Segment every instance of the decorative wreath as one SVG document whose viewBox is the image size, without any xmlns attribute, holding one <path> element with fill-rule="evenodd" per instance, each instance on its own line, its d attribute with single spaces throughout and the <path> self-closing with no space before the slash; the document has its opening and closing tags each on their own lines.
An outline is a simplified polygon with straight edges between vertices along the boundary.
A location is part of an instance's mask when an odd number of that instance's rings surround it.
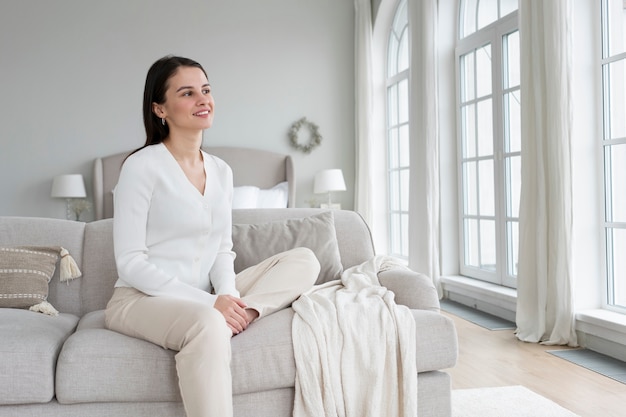
<svg viewBox="0 0 626 417">
<path fill-rule="evenodd" d="M 316 147 L 320 145 L 323 138 L 322 137 L 319 132 L 319 127 L 315 124 L 309 121 L 304 117 L 293 123 L 289 131 L 289 138 L 292 146 L 296 149 L 308 154 Z M 298 138 L 298 133 L 302 126 L 306 126 L 309 130 L 310 136 L 308 143 L 304 144 L 299 143 Z"/>
</svg>

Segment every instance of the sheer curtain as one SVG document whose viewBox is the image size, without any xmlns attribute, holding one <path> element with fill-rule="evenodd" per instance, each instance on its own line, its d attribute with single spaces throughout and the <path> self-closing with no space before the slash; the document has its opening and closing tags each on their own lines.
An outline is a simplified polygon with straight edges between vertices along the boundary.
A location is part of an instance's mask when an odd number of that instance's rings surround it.
<svg viewBox="0 0 626 417">
<path fill-rule="evenodd" d="M 518 297 L 517 306 L 517 336 L 521 341 L 577 345 L 574 325 L 572 261 L 571 257 L 572 217 L 571 130 L 572 123 L 571 59 L 570 0 L 552 0 L 548 1 L 520 0 L 521 77 L 522 118 L 522 179 L 519 230 Z"/>
<path fill-rule="evenodd" d="M 409 77 L 411 89 L 409 105 L 410 117 L 410 168 L 409 225 L 409 267 L 430 276 L 435 283 L 441 296 L 439 281 L 440 274 L 439 243 L 440 234 L 439 225 L 439 158 L 437 72 L 437 0 L 408 0 L 408 15 L 410 35 L 410 73 Z"/>
<path fill-rule="evenodd" d="M 372 57 L 372 17 L 370 0 L 354 0 L 355 12 L 355 118 L 356 153 L 355 164 L 356 173 L 355 188 L 355 210 L 360 213 L 368 224 L 372 225 L 372 178 L 371 174 L 373 106 L 372 95 L 373 84 Z"/>
</svg>

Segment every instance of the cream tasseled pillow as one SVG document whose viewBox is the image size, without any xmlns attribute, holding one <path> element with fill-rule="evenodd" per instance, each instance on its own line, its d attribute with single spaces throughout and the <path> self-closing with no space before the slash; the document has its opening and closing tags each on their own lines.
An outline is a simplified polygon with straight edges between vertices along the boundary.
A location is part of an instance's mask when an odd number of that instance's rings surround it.
<svg viewBox="0 0 626 417">
<path fill-rule="evenodd" d="M 60 273 L 61 282 L 82 276 L 75 262 L 66 249 L 58 246 L 45 247 L 35 246 L 17 246 L 15 247 L 0 247 L 0 308 L 27 308 L 31 310 L 54 316 L 58 315 L 58 311 L 47 301 L 48 293 L 48 285 L 54 273 L 57 261 L 61 258 Z"/>
</svg>

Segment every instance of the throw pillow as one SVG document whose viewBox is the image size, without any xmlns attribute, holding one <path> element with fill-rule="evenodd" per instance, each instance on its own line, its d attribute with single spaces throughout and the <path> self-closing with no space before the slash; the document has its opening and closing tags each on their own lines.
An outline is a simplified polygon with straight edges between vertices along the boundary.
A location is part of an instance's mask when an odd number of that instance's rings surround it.
<svg viewBox="0 0 626 417">
<path fill-rule="evenodd" d="M 47 302 L 48 292 L 48 285 L 56 268 L 57 261 L 62 257 L 61 274 L 61 280 L 66 280 L 78 277 L 80 273 L 74 261 L 64 248 L 58 247 L 19 246 L 17 247 L 0 247 L 0 308 L 25 308 L 51 315 L 57 315 L 58 311 Z"/>
<path fill-rule="evenodd" d="M 296 247 L 307 247 L 313 251 L 321 264 L 321 269 L 316 284 L 318 284 L 339 278 L 343 269 L 340 256 L 332 212 L 328 211 L 308 217 L 297 219 L 290 219 L 258 224 L 233 224 L 233 250 L 237 255 L 235 259 L 235 271 L 239 272 L 264 260 L 274 255 Z"/>
</svg>

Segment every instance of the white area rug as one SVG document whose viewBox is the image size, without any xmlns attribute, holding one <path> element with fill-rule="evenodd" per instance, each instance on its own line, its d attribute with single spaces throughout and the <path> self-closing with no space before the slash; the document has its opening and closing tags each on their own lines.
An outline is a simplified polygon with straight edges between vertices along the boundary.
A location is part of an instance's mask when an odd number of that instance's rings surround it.
<svg viewBox="0 0 626 417">
<path fill-rule="evenodd" d="M 546 398 L 522 386 L 510 386 L 504 387 L 452 390 L 452 417 L 580 417 L 575 414 Z"/>
</svg>

